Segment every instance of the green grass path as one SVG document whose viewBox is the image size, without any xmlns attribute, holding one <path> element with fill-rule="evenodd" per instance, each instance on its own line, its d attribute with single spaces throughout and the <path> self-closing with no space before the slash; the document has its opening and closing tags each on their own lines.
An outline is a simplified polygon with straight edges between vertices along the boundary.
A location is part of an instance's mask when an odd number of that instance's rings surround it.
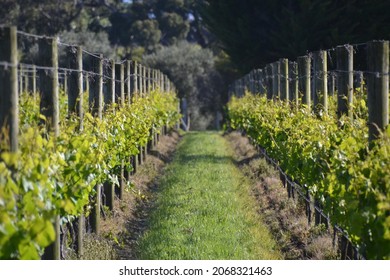
<svg viewBox="0 0 390 280">
<path fill-rule="evenodd" d="M 250 184 L 234 164 L 232 158 L 233 152 L 226 140 L 218 132 L 195 132 L 186 134 L 179 146 L 173 161 L 169 165 L 159 183 L 160 190 L 155 207 L 150 215 L 149 226 L 139 241 L 139 259 L 173 259 L 190 260 L 201 259 L 205 260 L 218 259 L 278 259 L 282 256 L 277 249 L 270 233 L 262 223 L 257 213 L 254 198 L 250 196 Z"/>
</svg>

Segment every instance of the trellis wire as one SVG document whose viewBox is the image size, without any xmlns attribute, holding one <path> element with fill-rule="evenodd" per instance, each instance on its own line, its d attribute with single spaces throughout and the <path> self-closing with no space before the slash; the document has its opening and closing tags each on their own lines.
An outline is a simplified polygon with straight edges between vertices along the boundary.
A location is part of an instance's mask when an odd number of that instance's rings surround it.
<svg viewBox="0 0 390 280">
<path fill-rule="evenodd" d="M 307 187 L 304 187 L 300 184 L 292 180 L 284 171 L 280 166 L 277 161 L 270 157 L 264 148 L 257 144 L 255 144 L 257 149 L 268 162 L 271 163 L 274 168 L 284 177 L 286 181 L 292 188 L 292 192 L 294 192 L 294 188 L 296 190 L 301 199 L 303 199 L 306 203 L 311 204 L 314 202 L 307 198 L 303 191 L 304 189 L 307 193 L 309 191 Z M 364 256 L 360 253 L 358 248 L 353 244 L 348 235 L 346 231 L 336 224 L 333 227 L 333 245 L 336 246 L 336 237 L 337 233 L 341 234 L 343 238 L 347 239 L 348 245 L 352 247 L 354 255 L 352 257 L 355 259 L 365 260 Z M 330 219 L 328 215 L 324 213 L 323 209 L 317 205 L 314 204 L 313 207 L 322 218 L 326 221 L 329 226 L 331 223 Z M 351 257 L 346 255 L 345 255 L 345 258 Z M 292 199 L 295 199 L 294 194 Z M 252 140 L 253 144 L 256 142 Z"/>
</svg>

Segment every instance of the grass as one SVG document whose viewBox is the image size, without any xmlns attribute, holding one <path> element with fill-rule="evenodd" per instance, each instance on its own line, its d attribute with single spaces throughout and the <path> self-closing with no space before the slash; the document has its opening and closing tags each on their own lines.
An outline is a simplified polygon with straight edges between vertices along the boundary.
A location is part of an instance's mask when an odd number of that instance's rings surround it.
<svg viewBox="0 0 390 280">
<path fill-rule="evenodd" d="M 288 198 L 286 189 L 282 187 L 282 183 L 279 177 L 279 172 L 263 158 L 259 155 L 254 146 L 249 143 L 248 139 L 237 132 L 233 132 L 225 135 L 225 137 L 234 150 L 234 157 L 244 175 L 251 180 L 253 193 L 259 206 L 259 210 L 262 214 L 263 219 L 277 241 L 280 249 L 283 253 L 284 259 L 339 259 L 337 249 L 332 243 L 332 234 L 328 231 L 324 225 L 318 226 L 308 225 L 306 214 L 305 203 L 297 195 L 295 199 Z"/>
<path fill-rule="evenodd" d="M 159 184 L 160 191 L 157 197 L 155 206 L 150 215 L 149 226 L 139 241 L 138 252 L 138 259 L 177 259 L 188 260 L 201 259 L 205 260 L 218 259 L 280 259 L 281 255 L 268 229 L 262 222 L 258 214 L 255 200 L 250 194 L 250 184 L 240 171 L 234 164 L 232 157 L 232 150 L 224 138 L 216 132 L 196 132 L 186 134 L 179 146 L 173 162 L 169 165 Z"/>
</svg>

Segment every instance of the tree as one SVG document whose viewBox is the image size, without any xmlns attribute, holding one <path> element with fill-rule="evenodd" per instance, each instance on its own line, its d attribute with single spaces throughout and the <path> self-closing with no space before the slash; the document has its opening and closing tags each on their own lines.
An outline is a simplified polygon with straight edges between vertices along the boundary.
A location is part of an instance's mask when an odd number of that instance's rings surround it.
<svg viewBox="0 0 390 280">
<path fill-rule="evenodd" d="M 303 55 L 308 51 L 330 48 L 339 44 L 352 43 L 359 43 L 374 39 L 390 39 L 390 16 L 388 12 L 390 8 L 390 1 L 382 0 L 266 0 L 244 0 L 240 1 L 228 0 L 205 0 L 200 10 L 204 21 L 210 31 L 219 39 L 221 48 L 225 50 L 235 64 L 243 73 L 257 67 L 261 67 L 282 57 L 294 59 L 298 56 Z"/>
<path fill-rule="evenodd" d="M 121 0 L 59 0 L 42 0 L 38 1 L 34 0 L 0 0 L 0 24 L 7 25 L 15 25 L 22 31 L 38 34 L 42 34 L 50 36 L 55 35 L 63 31 L 73 29 L 77 29 L 77 27 L 71 25 L 82 17 L 88 16 L 91 19 L 95 19 L 95 25 L 98 17 L 102 15 L 106 17 L 108 11 L 112 13 L 124 5 Z"/>
<path fill-rule="evenodd" d="M 113 56 L 113 52 L 108 39 L 108 34 L 104 32 L 92 32 L 87 30 L 87 31 L 82 32 L 66 31 L 59 34 L 60 40 L 69 44 L 76 45 L 83 47 L 83 49 L 87 50 L 90 52 L 102 54 L 107 58 L 111 58 Z"/>
<path fill-rule="evenodd" d="M 125 47 L 130 46 L 133 48 L 142 47 L 148 55 L 161 46 L 166 46 L 173 45 L 180 41 L 185 40 L 198 43 L 204 47 L 208 44 L 210 35 L 201 24 L 201 20 L 198 11 L 198 5 L 202 0 L 139 0 L 127 5 L 123 5 L 122 8 L 112 13 L 110 17 L 111 27 L 109 33 L 111 42 Z"/>
<path fill-rule="evenodd" d="M 211 125 L 216 111 L 221 110 L 221 80 L 219 75 L 214 66 L 214 57 L 211 51 L 203 48 L 199 45 L 182 41 L 175 45 L 162 48 L 154 54 L 145 56 L 143 61 L 148 66 L 159 69 L 168 76 L 170 80 L 174 83 L 178 91 L 180 98 L 186 98 L 188 101 L 189 110 L 192 116 L 192 127 L 195 129 L 205 129 Z"/>
</svg>

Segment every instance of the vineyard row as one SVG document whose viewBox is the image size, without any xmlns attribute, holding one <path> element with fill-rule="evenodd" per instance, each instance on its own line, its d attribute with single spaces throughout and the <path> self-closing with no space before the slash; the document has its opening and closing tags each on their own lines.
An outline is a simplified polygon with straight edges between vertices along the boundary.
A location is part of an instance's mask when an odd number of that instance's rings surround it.
<svg viewBox="0 0 390 280">
<path fill-rule="evenodd" d="M 308 190 L 308 194 L 314 197 L 314 205 L 338 227 L 339 226 L 360 254 L 350 252 L 349 258 L 357 258 L 390 259 L 390 156 L 389 101 L 389 41 L 373 41 L 363 45 L 367 69 L 357 71 L 353 70 L 354 65 L 364 65 L 361 58 L 354 64 L 355 48 L 346 44 L 332 50 L 315 52 L 299 58 L 297 63 L 282 59 L 261 69 L 257 69 L 232 84 L 230 88 L 231 99 L 228 105 L 229 122 L 232 128 L 244 130 L 254 143 L 265 149 L 270 156 L 276 160 L 291 182 L 298 182 Z M 361 78 L 355 88 L 354 76 L 357 72 Z M 254 94 L 245 94 L 245 89 Z M 336 52 L 336 56 L 329 56 L 332 52 Z"/>
<path fill-rule="evenodd" d="M 17 31 L 15 27 L 0 27 L 0 122 L 2 129 L 0 140 L 0 259 L 59 259 L 64 257 L 67 224 L 72 224 L 77 231 L 74 247 L 80 257 L 83 253 L 83 236 L 87 230 L 99 234 L 101 212 L 104 206 L 113 211 L 115 197 L 122 198 L 125 191 L 131 188 L 130 176 L 144 160 L 148 150 L 152 149 L 157 142 L 160 134 L 177 125 L 180 115 L 174 86 L 165 75 L 158 70 L 147 68 L 133 61 L 116 62 L 106 59 L 102 55 L 89 53 L 80 47 L 60 43 L 57 38 L 33 35 Z M 38 59 L 34 64 L 22 62 L 24 55 L 18 49 L 18 37 L 28 36 L 39 43 Z M 59 65 L 58 45 L 65 46 L 65 65 Z M 61 72 L 66 77 L 61 88 L 59 76 Z"/>
</svg>

